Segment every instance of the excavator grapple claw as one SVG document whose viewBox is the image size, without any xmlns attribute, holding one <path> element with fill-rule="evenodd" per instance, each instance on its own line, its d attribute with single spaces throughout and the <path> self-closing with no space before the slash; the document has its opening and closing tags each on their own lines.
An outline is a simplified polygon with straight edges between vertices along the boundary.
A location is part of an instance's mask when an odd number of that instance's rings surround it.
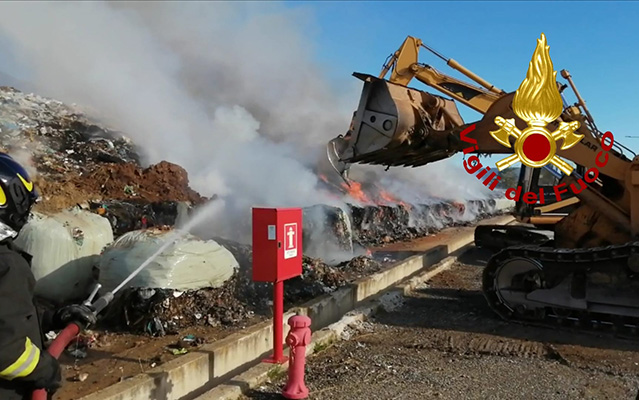
<svg viewBox="0 0 639 400">
<path fill-rule="evenodd" d="M 350 186 L 348 179 L 348 172 L 349 164 L 341 160 L 340 156 L 348 145 L 348 143 L 341 134 L 332 140 L 327 144 L 327 157 L 330 163 L 333 168 L 340 176 L 346 183 L 346 184 Z"/>
<path fill-rule="evenodd" d="M 343 176 L 343 171 L 348 169 L 347 164 L 352 163 L 394 166 L 417 166 L 449 157 L 449 134 L 452 129 L 463 124 L 463 120 L 460 115 L 454 102 L 444 98 L 399 85 L 369 75 L 357 74 L 359 78 L 365 81 L 358 109 L 354 113 L 350 129 L 345 136 L 340 135 L 328 142 L 327 157 L 337 172 Z"/>
</svg>

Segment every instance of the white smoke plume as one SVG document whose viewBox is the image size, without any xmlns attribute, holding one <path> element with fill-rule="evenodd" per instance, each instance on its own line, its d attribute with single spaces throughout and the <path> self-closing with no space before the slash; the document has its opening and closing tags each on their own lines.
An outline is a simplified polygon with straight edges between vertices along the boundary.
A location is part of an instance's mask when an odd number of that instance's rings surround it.
<svg viewBox="0 0 639 400">
<path fill-rule="evenodd" d="M 324 156 L 326 142 L 347 129 L 359 97 L 360 83 L 345 71 L 345 82 L 332 82 L 324 77 L 315 57 L 308 29 L 313 23 L 312 14 L 299 9 L 291 10 L 278 3 L 202 2 L 5 2 L 0 4 L 0 35 L 11 43 L 21 61 L 32 73 L 31 83 L 44 94 L 66 102 L 80 104 L 97 111 L 103 120 L 128 135 L 144 149 L 147 163 L 165 160 L 181 165 L 188 171 L 192 188 L 207 196 L 218 194 L 226 206 L 211 228 L 223 234 L 238 228 L 237 214 L 245 224 L 252 206 L 306 206 L 319 203 L 340 204 L 335 198 L 317 190 L 318 179 L 313 169 Z M 446 176 L 421 169 L 378 174 L 396 195 L 418 198 L 438 193 L 442 197 L 479 197 L 468 192 L 470 187 L 481 188 L 473 178 L 467 176 L 460 165 L 452 165 Z"/>
<path fill-rule="evenodd" d="M 32 157 L 32 152 L 28 150 L 28 145 L 27 149 L 23 149 L 19 148 L 15 149 L 9 149 L 8 154 L 15 160 L 22 165 L 31 178 L 37 177 L 37 170 L 36 165 Z"/>
</svg>

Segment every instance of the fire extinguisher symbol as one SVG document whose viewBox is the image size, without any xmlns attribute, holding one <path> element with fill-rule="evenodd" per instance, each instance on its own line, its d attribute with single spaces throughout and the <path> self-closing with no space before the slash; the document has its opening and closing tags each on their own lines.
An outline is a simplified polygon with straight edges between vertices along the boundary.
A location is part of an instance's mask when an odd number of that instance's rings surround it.
<svg viewBox="0 0 639 400">
<path fill-rule="evenodd" d="M 292 223 L 290 224 L 285 224 L 284 227 L 285 238 L 284 240 L 285 244 L 284 253 L 284 258 L 287 259 L 292 258 L 297 256 L 298 250 L 297 223 Z"/>
</svg>

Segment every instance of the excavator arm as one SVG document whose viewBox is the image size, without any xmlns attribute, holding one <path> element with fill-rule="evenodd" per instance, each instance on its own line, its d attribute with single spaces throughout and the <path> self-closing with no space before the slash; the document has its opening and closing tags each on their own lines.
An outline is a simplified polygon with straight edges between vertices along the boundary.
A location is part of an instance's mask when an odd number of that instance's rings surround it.
<svg viewBox="0 0 639 400">
<path fill-rule="evenodd" d="M 445 94 L 478 112 L 484 114 L 496 100 L 506 93 L 470 71 L 455 60 L 447 58 L 424 44 L 420 39 L 408 36 L 398 50 L 391 56 L 389 61 L 384 66 L 378 78 L 384 79 L 390 70 L 391 72 L 390 82 L 407 87 L 413 78 Z M 419 63 L 419 50 L 421 46 L 446 62 L 448 66 L 460 72 L 483 87 L 476 86 L 441 73 L 431 66 Z"/>
</svg>

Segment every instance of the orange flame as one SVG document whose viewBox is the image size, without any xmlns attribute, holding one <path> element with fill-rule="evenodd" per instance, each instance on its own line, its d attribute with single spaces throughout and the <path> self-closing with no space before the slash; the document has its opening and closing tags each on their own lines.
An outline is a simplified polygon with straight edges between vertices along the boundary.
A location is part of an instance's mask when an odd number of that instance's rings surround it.
<svg viewBox="0 0 639 400">
<path fill-rule="evenodd" d="M 361 183 L 350 180 L 350 188 L 347 183 L 342 183 L 342 186 L 346 191 L 352 198 L 361 202 L 370 204 L 374 203 L 370 199 L 364 192 L 361 187 Z"/>
<path fill-rule="evenodd" d="M 381 205 L 385 204 L 400 205 L 409 210 L 413 207 L 412 206 L 402 201 L 387 191 L 377 184 L 373 184 L 375 193 L 367 193 L 364 189 L 362 183 L 349 179 L 350 187 L 346 182 L 342 182 L 339 186 L 330 182 L 326 176 L 322 174 L 318 174 L 319 179 L 337 188 L 339 188 L 353 199 L 361 203 L 368 205 Z"/>
<path fill-rule="evenodd" d="M 391 203 L 399 203 L 399 201 L 388 192 L 382 189 L 380 189 L 379 193 L 379 197 L 385 201 Z"/>
<path fill-rule="evenodd" d="M 382 187 L 377 186 L 379 190 L 379 196 L 380 198 L 388 203 L 401 205 L 402 206 L 409 210 L 412 208 L 410 205 L 402 201 L 388 192 L 381 188 Z"/>
</svg>

